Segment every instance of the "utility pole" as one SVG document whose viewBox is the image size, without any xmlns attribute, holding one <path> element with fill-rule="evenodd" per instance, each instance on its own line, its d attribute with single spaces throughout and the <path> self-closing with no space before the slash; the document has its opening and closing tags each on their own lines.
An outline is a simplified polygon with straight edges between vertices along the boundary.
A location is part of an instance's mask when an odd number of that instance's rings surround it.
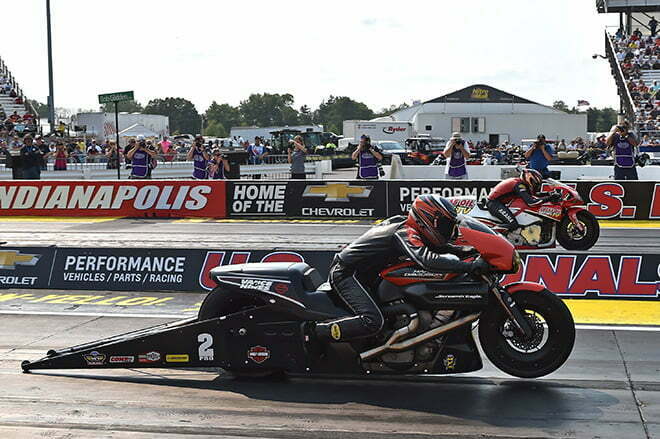
<svg viewBox="0 0 660 439">
<path fill-rule="evenodd" d="M 55 133 L 55 115 L 54 96 L 53 75 L 52 52 L 51 22 L 50 0 L 46 0 L 47 20 L 47 33 L 48 55 L 49 79 L 49 95 L 48 99 L 49 115 L 48 115 L 50 126 L 50 132 Z"/>
</svg>

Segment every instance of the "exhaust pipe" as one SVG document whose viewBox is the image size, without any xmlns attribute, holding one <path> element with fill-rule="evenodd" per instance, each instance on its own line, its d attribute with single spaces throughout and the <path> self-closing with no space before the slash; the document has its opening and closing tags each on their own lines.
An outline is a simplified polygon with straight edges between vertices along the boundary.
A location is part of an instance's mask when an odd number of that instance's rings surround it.
<svg viewBox="0 0 660 439">
<path fill-rule="evenodd" d="M 414 346 L 464 325 L 472 322 L 478 319 L 479 315 L 478 313 L 471 314 L 462 318 L 455 320 L 406 340 L 399 343 L 396 343 L 401 337 L 414 331 L 417 327 L 419 322 L 417 316 L 412 320 L 408 326 L 397 330 L 384 345 L 371 349 L 360 354 L 360 359 L 365 360 L 387 351 L 401 351 L 406 350 Z M 415 323 L 415 328 L 411 330 L 409 328 Z"/>
<path fill-rule="evenodd" d="M 396 330 L 387 341 L 385 344 L 369 350 L 364 352 L 360 354 L 361 359 L 365 360 L 364 359 L 372 357 L 388 350 L 395 344 L 397 340 L 413 332 L 418 328 L 419 324 L 419 318 L 417 313 L 410 315 L 411 320 L 407 326 Z"/>
</svg>

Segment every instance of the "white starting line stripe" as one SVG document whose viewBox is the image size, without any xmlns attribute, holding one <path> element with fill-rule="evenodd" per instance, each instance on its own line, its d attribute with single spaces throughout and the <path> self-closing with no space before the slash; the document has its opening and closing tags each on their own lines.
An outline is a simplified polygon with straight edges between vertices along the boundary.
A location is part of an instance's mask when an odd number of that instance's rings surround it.
<svg viewBox="0 0 660 439">
<path fill-rule="evenodd" d="M 70 312 L 30 311 L 7 310 L 0 310 L 0 315 L 29 315 L 52 316 L 85 317 L 101 317 L 124 318 L 147 318 L 170 319 L 182 319 L 194 317 L 194 314 L 142 314 L 102 313 Z M 660 326 L 613 325 L 580 324 L 576 324 L 576 329 L 589 330 L 643 331 L 652 332 L 660 332 Z"/>
</svg>

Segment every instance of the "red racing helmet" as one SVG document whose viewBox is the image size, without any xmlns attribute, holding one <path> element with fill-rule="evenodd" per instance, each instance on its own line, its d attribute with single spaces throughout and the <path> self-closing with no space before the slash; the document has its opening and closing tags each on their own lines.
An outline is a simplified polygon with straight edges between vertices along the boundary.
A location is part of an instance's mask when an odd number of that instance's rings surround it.
<svg viewBox="0 0 660 439">
<path fill-rule="evenodd" d="M 521 175 L 520 177 L 523 182 L 528 188 L 533 195 L 540 192 L 542 186 L 543 178 L 540 172 L 536 170 L 528 168 L 526 168 L 521 171 Z"/>
<path fill-rule="evenodd" d="M 408 217 L 407 224 L 421 234 L 428 244 L 440 247 L 455 239 L 458 233 L 457 222 L 457 213 L 454 206 L 445 198 L 438 195 L 430 194 L 425 194 L 417 197 L 411 207 Z"/>
</svg>

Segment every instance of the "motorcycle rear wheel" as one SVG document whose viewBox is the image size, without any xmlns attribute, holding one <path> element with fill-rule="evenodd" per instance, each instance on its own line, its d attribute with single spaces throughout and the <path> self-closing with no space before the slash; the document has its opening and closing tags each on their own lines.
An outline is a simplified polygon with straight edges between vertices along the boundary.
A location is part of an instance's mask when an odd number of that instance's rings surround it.
<svg viewBox="0 0 660 439">
<path fill-rule="evenodd" d="M 558 297 L 549 291 L 536 292 L 523 290 L 515 293 L 512 296 L 517 306 L 526 317 L 534 330 L 534 335 L 527 340 L 522 339 L 514 333 L 508 314 L 501 306 L 495 305 L 482 313 L 479 322 L 478 334 L 482 348 L 491 362 L 501 370 L 511 375 L 523 378 L 537 378 L 551 373 L 564 364 L 573 349 L 575 338 L 575 325 L 570 311 Z"/>
<path fill-rule="evenodd" d="M 223 293 L 219 288 L 215 288 L 204 300 L 198 313 L 198 318 L 200 321 L 219 317 L 238 312 L 244 309 L 253 307 L 260 304 L 243 295 L 237 295 L 229 293 Z M 283 372 L 276 369 L 268 369 L 258 370 L 250 369 L 230 368 L 232 369 L 224 369 L 231 374 L 239 378 L 259 378 L 274 377 L 278 378 L 283 376 Z"/>
<path fill-rule="evenodd" d="M 587 250 L 594 246 L 598 239 L 600 234 L 600 229 L 598 221 L 592 213 L 585 211 L 581 211 L 577 213 L 577 219 L 585 228 L 585 232 L 581 235 L 567 215 L 562 219 L 558 226 L 557 237 L 559 244 L 567 250 Z"/>
</svg>

